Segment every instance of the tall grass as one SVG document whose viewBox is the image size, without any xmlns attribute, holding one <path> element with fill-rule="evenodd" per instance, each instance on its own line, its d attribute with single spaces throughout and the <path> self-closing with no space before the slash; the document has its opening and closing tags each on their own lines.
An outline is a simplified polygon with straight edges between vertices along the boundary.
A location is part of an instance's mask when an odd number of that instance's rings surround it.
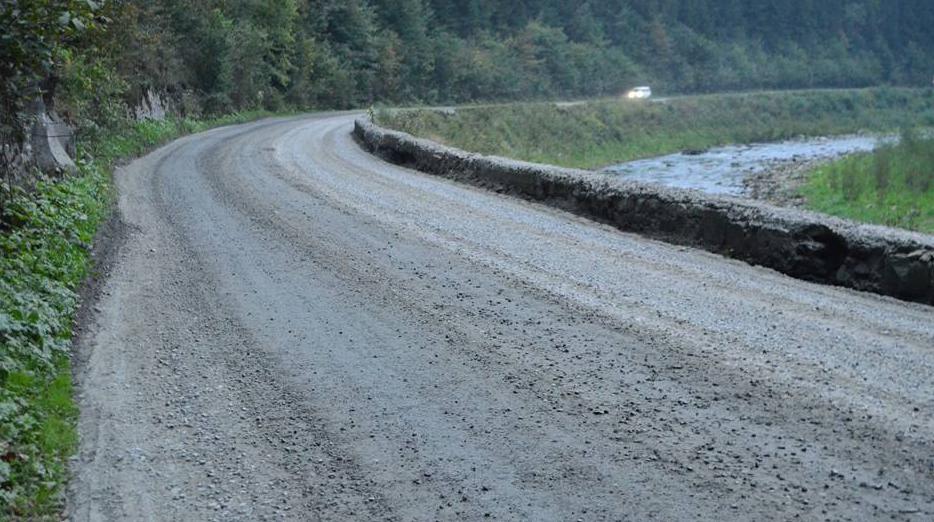
<svg viewBox="0 0 934 522">
<path fill-rule="evenodd" d="M 613 99 L 568 106 L 544 103 L 501 105 L 459 109 L 452 113 L 432 110 L 377 111 L 376 118 L 381 124 L 470 151 L 577 168 L 595 168 L 635 159 L 732 143 L 766 142 L 802 136 L 819 136 L 852 133 L 861 131 L 892 132 L 902 127 L 934 125 L 934 98 L 928 90 L 879 88 L 863 90 L 782 92 L 691 97 L 649 102 Z"/>
<path fill-rule="evenodd" d="M 803 191 L 811 207 L 817 210 L 861 221 L 899 227 L 934 234 L 934 138 L 920 134 L 912 130 L 905 130 L 898 143 L 885 146 L 872 153 L 852 156 L 819 168 L 813 173 Z"/>
</svg>

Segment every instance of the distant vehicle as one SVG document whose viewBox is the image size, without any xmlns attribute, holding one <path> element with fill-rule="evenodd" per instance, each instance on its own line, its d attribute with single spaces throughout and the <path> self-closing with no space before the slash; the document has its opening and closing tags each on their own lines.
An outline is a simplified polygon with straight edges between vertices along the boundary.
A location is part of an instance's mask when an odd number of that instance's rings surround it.
<svg viewBox="0 0 934 522">
<path fill-rule="evenodd" d="M 649 99 L 652 95 L 652 91 L 650 87 L 646 86 L 642 86 L 640 87 L 636 87 L 627 92 L 626 97 L 629 99 Z"/>
</svg>

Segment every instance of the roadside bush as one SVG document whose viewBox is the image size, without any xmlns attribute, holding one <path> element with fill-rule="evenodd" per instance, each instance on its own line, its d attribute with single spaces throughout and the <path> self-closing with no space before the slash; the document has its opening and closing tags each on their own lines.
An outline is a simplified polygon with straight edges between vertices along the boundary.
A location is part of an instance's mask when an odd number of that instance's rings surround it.
<svg viewBox="0 0 934 522">
<path fill-rule="evenodd" d="M 112 130 L 124 128 L 129 124 L 127 106 L 123 101 L 129 87 L 126 81 L 112 68 L 97 60 L 63 49 L 59 54 L 61 74 L 56 94 L 56 110 L 64 118 L 80 129 L 84 141 L 92 140 L 105 130 Z"/>
</svg>

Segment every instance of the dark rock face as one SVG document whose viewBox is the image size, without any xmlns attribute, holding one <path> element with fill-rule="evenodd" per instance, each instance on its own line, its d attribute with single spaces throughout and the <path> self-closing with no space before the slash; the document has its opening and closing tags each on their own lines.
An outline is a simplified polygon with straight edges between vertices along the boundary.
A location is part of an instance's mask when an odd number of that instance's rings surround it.
<svg viewBox="0 0 934 522">
<path fill-rule="evenodd" d="M 773 269 L 793 277 L 825 284 L 837 285 L 927 304 L 934 304 L 934 237 L 890 228 L 859 224 L 814 213 L 775 207 L 758 202 L 708 195 L 691 191 L 646 185 L 606 178 L 594 173 L 468 153 L 403 133 L 378 127 L 367 118 L 356 120 L 354 134 L 364 147 L 390 162 L 541 202 L 633 232 L 674 243 L 696 247 Z"/>
<path fill-rule="evenodd" d="M 42 113 L 37 118 L 32 130 L 31 143 L 36 165 L 43 173 L 55 173 L 74 174 L 78 171 L 73 159 L 76 154 L 75 134 L 71 127 L 46 113 Z"/>
<path fill-rule="evenodd" d="M 75 131 L 52 111 L 48 110 L 42 98 L 37 98 L 30 107 L 27 117 L 29 122 L 25 131 L 25 136 L 15 138 L 4 135 L 5 142 L 0 143 L 0 153 L 4 170 L 2 174 L 3 180 L 11 185 L 31 190 L 40 179 L 74 174 L 78 171 L 74 159 L 77 155 Z"/>
</svg>

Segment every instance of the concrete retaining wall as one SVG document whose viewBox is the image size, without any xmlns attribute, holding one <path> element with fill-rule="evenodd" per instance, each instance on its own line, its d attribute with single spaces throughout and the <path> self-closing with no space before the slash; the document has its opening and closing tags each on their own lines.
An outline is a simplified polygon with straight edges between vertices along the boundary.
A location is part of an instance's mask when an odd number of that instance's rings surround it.
<svg viewBox="0 0 934 522">
<path fill-rule="evenodd" d="M 636 233 L 678 244 L 692 246 L 770 268 L 797 278 L 873 292 L 906 300 L 934 305 L 934 236 L 850 222 L 814 213 L 779 208 L 751 201 L 706 195 L 696 192 L 628 182 L 589 172 L 472 154 L 374 125 L 367 117 L 356 120 L 354 134 L 366 149 L 388 161 L 430 173 L 464 181 L 558 207 Z"/>
</svg>

